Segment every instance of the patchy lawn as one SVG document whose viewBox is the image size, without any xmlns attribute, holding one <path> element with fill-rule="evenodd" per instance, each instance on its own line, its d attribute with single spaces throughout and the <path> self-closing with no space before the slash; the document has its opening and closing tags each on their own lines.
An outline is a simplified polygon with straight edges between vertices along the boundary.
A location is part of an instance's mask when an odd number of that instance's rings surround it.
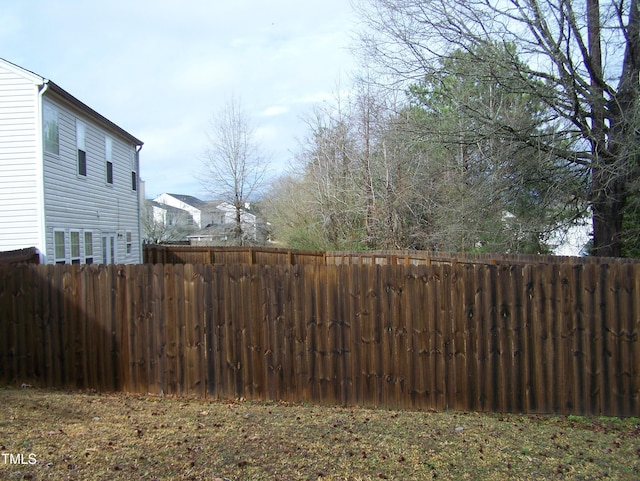
<svg viewBox="0 0 640 481">
<path fill-rule="evenodd" d="M 218 402 L 117 394 L 101 395 L 84 393 L 10 388 L 0 390 L 0 480 L 41 479 L 70 480 L 293 480 L 418 480 L 425 479 L 454 480 L 607 479 L 640 480 L 640 420 L 568 416 L 506 415 L 452 412 L 415 412 L 254 402 Z"/>
</svg>

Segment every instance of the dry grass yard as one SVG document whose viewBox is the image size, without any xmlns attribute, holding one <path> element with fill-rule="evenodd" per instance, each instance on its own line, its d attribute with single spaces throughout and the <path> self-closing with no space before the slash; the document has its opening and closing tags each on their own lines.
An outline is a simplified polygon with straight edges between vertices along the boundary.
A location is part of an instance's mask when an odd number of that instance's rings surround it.
<svg viewBox="0 0 640 481">
<path fill-rule="evenodd" d="M 101 394 L 28 389 L 0 388 L 0 480 L 218 480 L 419 480 L 423 479 L 456 480 L 607 479 L 640 480 L 640 419 L 596 418 L 592 417 L 441 412 L 416 412 L 243 401 L 229 402 L 118 394 Z"/>
</svg>

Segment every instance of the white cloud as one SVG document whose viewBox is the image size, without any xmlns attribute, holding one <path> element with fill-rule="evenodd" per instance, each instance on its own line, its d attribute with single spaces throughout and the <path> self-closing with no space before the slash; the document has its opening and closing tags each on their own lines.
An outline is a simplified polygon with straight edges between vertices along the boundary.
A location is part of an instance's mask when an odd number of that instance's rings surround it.
<svg viewBox="0 0 640 481">
<path fill-rule="evenodd" d="M 286 106 L 279 105 L 275 105 L 267 108 L 261 113 L 261 116 L 266 117 L 271 117 L 278 116 L 284 114 L 285 114 L 290 111 L 290 108 Z"/>
</svg>

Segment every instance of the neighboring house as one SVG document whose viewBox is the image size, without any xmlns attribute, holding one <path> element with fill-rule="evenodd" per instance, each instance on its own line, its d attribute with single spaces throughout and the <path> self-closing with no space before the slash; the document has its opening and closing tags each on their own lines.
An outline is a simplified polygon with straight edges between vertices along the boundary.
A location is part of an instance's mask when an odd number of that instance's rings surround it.
<svg viewBox="0 0 640 481">
<path fill-rule="evenodd" d="M 141 263 L 142 257 L 139 184 L 139 153 L 142 142 L 80 101 L 51 81 L 0 58 L 0 251 L 36 246 L 44 263 Z"/>
<path fill-rule="evenodd" d="M 145 200 L 143 209 L 142 218 L 143 242 L 152 243 L 161 243 L 185 241 L 187 235 L 193 232 L 196 228 L 193 224 L 193 219 L 189 212 L 166 204 L 162 204 L 151 200 Z"/>
<path fill-rule="evenodd" d="M 152 217 L 154 222 L 160 224 L 170 227 L 181 226 L 193 226 L 194 222 L 190 213 L 186 211 L 167 204 L 162 204 L 155 201 L 148 201 L 151 209 L 152 209 Z"/>
<path fill-rule="evenodd" d="M 235 207 L 228 202 L 203 201 L 193 196 L 185 195 L 164 193 L 154 199 L 152 203 L 170 207 L 174 209 L 179 209 L 188 214 L 187 224 L 193 227 L 193 232 L 185 237 L 190 243 L 199 245 L 210 244 L 220 245 L 233 241 L 235 226 Z M 254 242 L 264 242 L 263 230 L 255 214 L 249 212 L 248 208 L 241 211 L 241 221 L 245 241 Z M 158 207 L 157 219 L 168 218 L 170 210 L 163 211 L 162 207 Z"/>
<path fill-rule="evenodd" d="M 588 255 L 588 247 L 592 237 L 592 228 L 591 219 L 587 218 L 582 218 L 564 232 L 557 232 L 552 237 L 551 242 L 554 247 L 553 250 L 554 255 L 565 256 L 583 256 Z"/>
<path fill-rule="evenodd" d="M 209 225 L 224 223 L 224 213 L 216 208 L 217 203 L 213 202 L 203 201 L 193 196 L 167 193 L 164 193 L 152 200 L 156 203 L 170 206 L 182 210 L 190 215 L 186 219 L 187 223 L 195 228 L 201 229 Z"/>
</svg>

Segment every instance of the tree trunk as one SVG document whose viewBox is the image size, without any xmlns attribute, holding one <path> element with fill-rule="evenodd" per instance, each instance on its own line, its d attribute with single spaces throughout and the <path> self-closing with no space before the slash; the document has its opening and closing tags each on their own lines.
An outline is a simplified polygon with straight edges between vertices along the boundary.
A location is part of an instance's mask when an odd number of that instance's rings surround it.
<svg viewBox="0 0 640 481">
<path fill-rule="evenodd" d="M 243 240 L 243 236 L 241 220 L 241 205 L 237 200 L 235 203 L 235 220 L 234 237 L 237 245 L 241 246 L 244 244 Z"/>
<path fill-rule="evenodd" d="M 635 131 L 640 69 L 640 5 L 638 0 L 631 1 L 627 31 L 627 40 L 622 72 L 616 95 L 607 103 L 607 110 L 611 126 L 605 141 L 605 127 L 595 124 L 601 117 L 594 114 L 594 126 L 602 130 L 602 140 L 595 143 L 594 158 L 592 169 L 592 200 L 594 247 L 594 254 L 600 256 L 622 256 L 623 219 L 625 205 L 629 194 L 628 181 L 631 170 L 631 150 L 638 139 Z M 588 4 L 589 32 L 590 48 L 597 43 L 596 58 L 601 77 L 601 73 L 599 44 L 600 40 L 598 18 L 593 12 L 599 12 L 598 0 L 587 0 Z"/>
<path fill-rule="evenodd" d="M 597 165 L 592 170 L 592 190 L 593 194 L 591 203 L 593 219 L 593 233 L 594 245 L 593 254 L 597 256 L 612 257 L 620 257 L 622 253 L 622 241 L 621 243 L 623 212 L 627 194 L 624 180 L 620 179 L 612 180 L 611 175 L 607 173 L 607 165 Z"/>
</svg>

